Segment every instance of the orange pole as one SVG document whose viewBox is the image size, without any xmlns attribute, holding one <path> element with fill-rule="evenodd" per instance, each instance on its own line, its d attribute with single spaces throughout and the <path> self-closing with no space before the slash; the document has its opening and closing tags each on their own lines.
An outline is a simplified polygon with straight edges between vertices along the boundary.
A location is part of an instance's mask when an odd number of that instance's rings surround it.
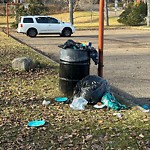
<svg viewBox="0 0 150 150">
<path fill-rule="evenodd" d="M 99 58 L 98 71 L 98 75 L 101 77 L 103 77 L 103 45 L 104 37 L 103 39 L 104 33 L 104 0 L 100 0 L 99 5 L 99 29 L 98 40 L 98 44 Z"/>
<path fill-rule="evenodd" d="M 8 37 L 9 35 L 9 28 L 8 15 L 8 4 L 6 4 L 6 20 L 7 26 L 6 30 Z"/>
</svg>

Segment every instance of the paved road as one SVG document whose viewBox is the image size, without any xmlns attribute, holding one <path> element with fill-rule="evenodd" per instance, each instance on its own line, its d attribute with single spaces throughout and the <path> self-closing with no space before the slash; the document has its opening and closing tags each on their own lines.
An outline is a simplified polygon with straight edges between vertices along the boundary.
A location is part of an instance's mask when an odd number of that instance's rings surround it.
<svg viewBox="0 0 150 150">
<path fill-rule="evenodd" d="M 150 99 L 150 31 L 142 30 L 137 30 L 122 29 L 118 30 L 105 30 L 104 35 L 104 76 L 110 83 L 112 85 L 136 97 L 138 101 L 142 101 L 144 102 Z M 58 45 L 63 44 L 69 39 L 82 42 L 87 42 L 91 41 L 96 49 L 97 48 L 98 38 L 98 31 L 94 30 L 91 31 L 87 30 L 85 31 L 77 31 L 72 37 L 68 38 L 59 37 L 59 35 L 46 35 L 38 36 L 35 38 L 30 38 L 25 35 L 16 33 L 17 32 L 11 32 L 12 35 L 34 48 L 38 49 L 48 54 L 53 60 L 59 61 L 59 49 Z M 97 67 L 91 62 L 91 74 L 97 74 Z M 150 100 L 148 102 L 150 105 Z"/>
</svg>

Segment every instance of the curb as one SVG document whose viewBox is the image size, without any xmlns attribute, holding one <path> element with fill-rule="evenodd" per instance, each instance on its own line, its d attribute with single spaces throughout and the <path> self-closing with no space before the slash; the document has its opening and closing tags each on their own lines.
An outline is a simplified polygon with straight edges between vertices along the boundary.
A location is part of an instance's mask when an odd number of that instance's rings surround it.
<svg viewBox="0 0 150 150">
<path fill-rule="evenodd" d="M 45 53 L 35 48 L 33 48 L 33 47 L 28 45 L 17 38 L 10 34 L 9 35 L 9 36 L 20 43 L 29 47 L 34 51 L 36 52 L 47 59 L 53 62 L 54 63 L 59 63 L 57 62 L 56 61 L 51 59 L 52 58 L 48 57 L 50 56 Z M 2 28 L 2 32 L 3 32 L 7 35 L 6 31 L 3 29 Z"/>
<path fill-rule="evenodd" d="M 129 94 L 124 91 L 113 86 L 111 86 L 112 91 L 115 96 L 119 102 L 124 104 L 128 106 L 129 107 L 133 107 L 133 106 L 137 108 L 142 111 L 142 112 L 148 114 L 150 117 L 150 111 L 148 112 L 144 112 L 145 110 L 145 109 L 141 107 L 138 103 L 137 104 L 135 100 L 137 99 L 135 97 Z"/>
</svg>

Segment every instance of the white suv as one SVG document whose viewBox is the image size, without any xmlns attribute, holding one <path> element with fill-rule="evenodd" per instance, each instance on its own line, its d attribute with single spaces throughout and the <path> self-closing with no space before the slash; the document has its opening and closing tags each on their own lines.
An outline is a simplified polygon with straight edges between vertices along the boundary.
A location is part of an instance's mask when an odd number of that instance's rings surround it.
<svg viewBox="0 0 150 150">
<path fill-rule="evenodd" d="M 75 30 L 74 26 L 70 23 L 66 23 L 62 22 L 55 18 L 48 16 L 21 16 L 20 19 L 20 23 L 18 25 L 17 32 L 20 33 L 24 33 L 28 36 L 32 37 L 36 37 L 37 34 L 60 34 L 60 36 L 70 37 L 75 31 Z"/>
</svg>

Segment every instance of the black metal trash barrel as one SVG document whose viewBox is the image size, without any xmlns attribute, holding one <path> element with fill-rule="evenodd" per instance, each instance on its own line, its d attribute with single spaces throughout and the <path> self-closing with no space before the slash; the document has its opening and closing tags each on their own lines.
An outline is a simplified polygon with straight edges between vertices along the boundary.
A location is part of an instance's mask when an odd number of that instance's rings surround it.
<svg viewBox="0 0 150 150">
<path fill-rule="evenodd" d="M 79 81 L 86 76 L 89 75 L 90 67 L 90 58 L 88 52 L 86 50 L 70 49 L 61 49 L 60 52 L 60 60 L 59 77 L 59 87 L 61 91 L 62 92 L 66 95 L 68 96 L 72 96 L 74 88 L 76 85 L 78 81 Z"/>
</svg>

